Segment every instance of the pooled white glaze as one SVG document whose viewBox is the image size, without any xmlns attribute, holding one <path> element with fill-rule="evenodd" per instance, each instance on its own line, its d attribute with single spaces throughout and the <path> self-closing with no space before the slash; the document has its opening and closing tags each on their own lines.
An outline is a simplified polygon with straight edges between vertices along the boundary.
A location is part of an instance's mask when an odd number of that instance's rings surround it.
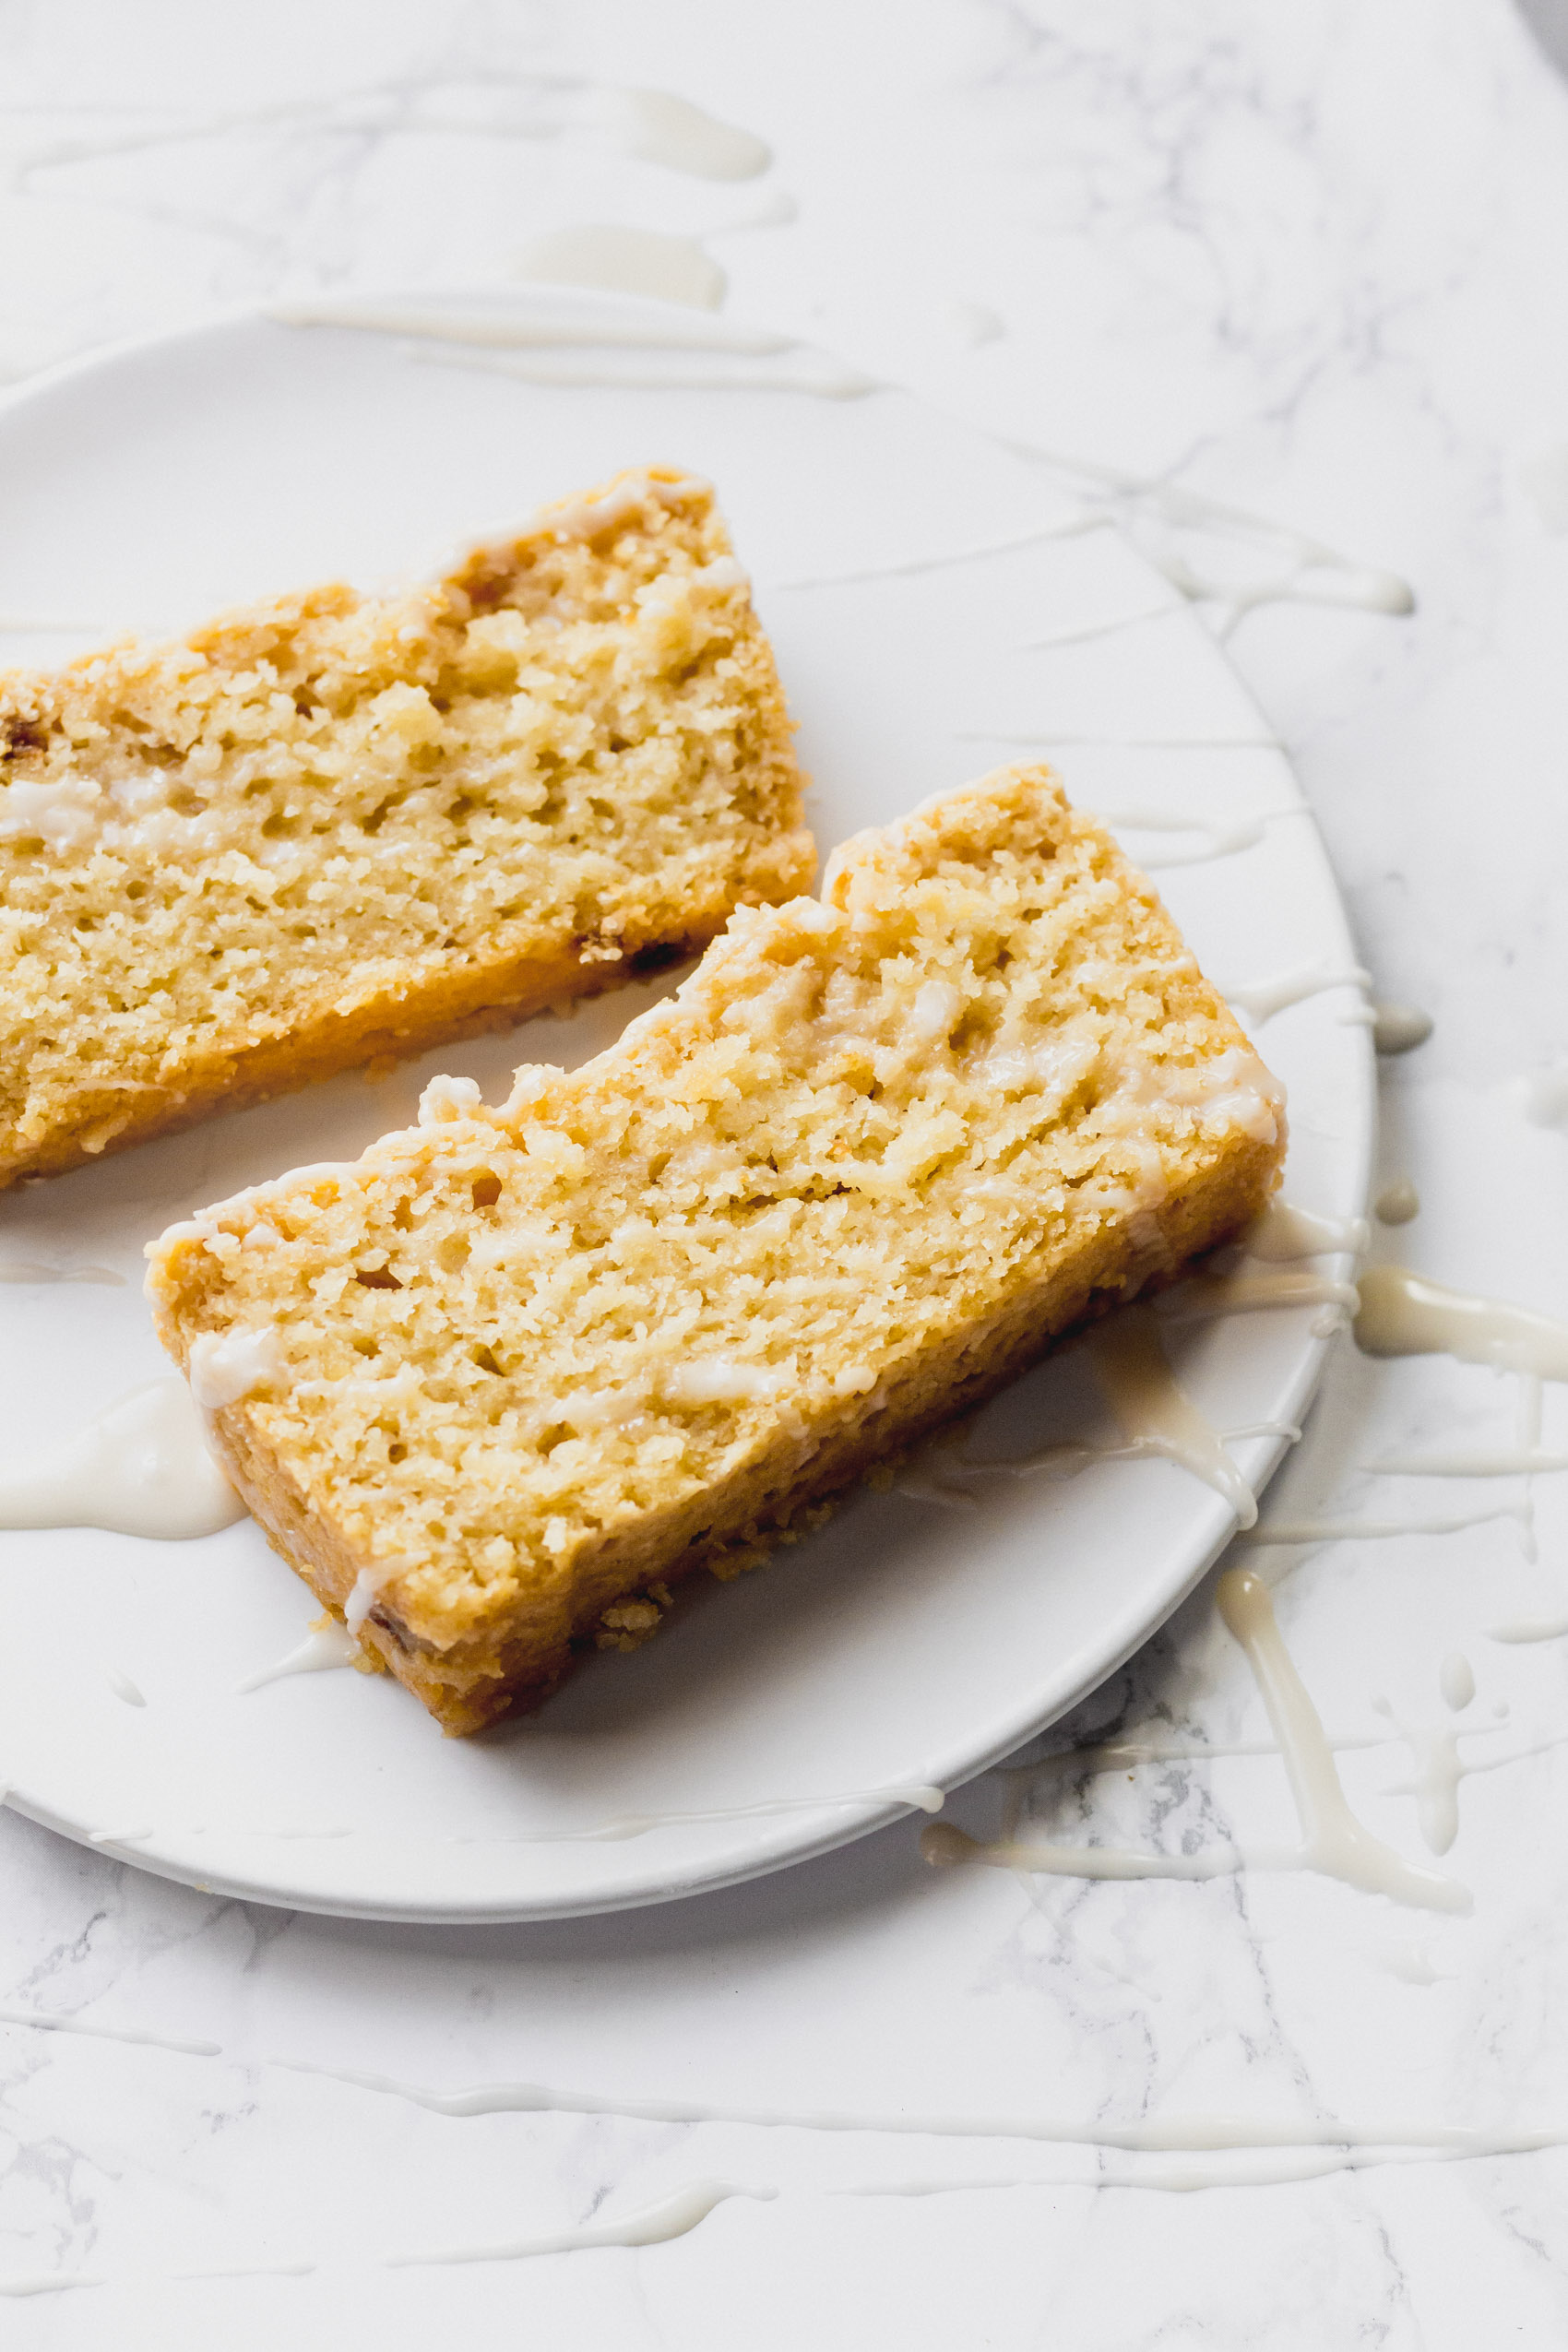
<svg viewBox="0 0 1568 2352">
<path fill-rule="evenodd" d="M 968 1455 L 967 1431 L 941 1433 L 897 1479 L 897 1491 L 916 1500 L 972 1507 L 973 1491 L 956 1481 L 994 1476 L 1065 1478 L 1076 1476 L 1096 1462 L 1160 1457 L 1190 1471 L 1230 1502 L 1241 1528 L 1252 1527 L 1257 1516 L 1256 1498 L 1226 1450 L 1226 1437 L 1213 1428 L 1182 1392 L 1168 1364 L 1152 1309 L 1141 1302 L 1126 1308 L 1086 1336 L 1083 1351 L 1123 1432 L 1123 1443 L 1109 1444 L 1073 1441 L 1052 1443 L 1024 1455 L 988 1460 Z M 1299 1428 L 1268 1421 L 1227 1433 L 1231 1437 L 1265 1434 L 1299 1441 Z"/>
<path fill-rule="evenodd" d="M 1358 1287 L 1309 1273 L 1288 1272 L 1255 1274 L 1193 1275 L 1159 1297 L 1156 1310 L 1163 1321 L 1175 1324 L 1218 1316 L 1319 1304 L 1331 1305 L 1354 1314 L 1359 1300 Z"/>
<path fill-rule="evenodd" d="M 736 182 L 758 177 L 772 162 L 771 149 L 760 137 L 714 116 L 681 96 L 657 89 L 620 88 L 597 92 L 592 109 L 625 155 L 694 176 L 713 181 Z"/>
<path fill-rule="evenodd" d="M 1372 1032 L 1375 1051 L 1383 1056 L 1396 1056 L 1416 1049 L 1431 1037 L 1433 1027 L 1432 1018 L 1419 1008 L 1393 1004 L 1380 1004 L 1372 1008 Z"/>
<path fill-rule="evenodd" d="M 1270 980 L 1223 990 L 1228 1002 L 1246 1017 L 1261 1026 L 1281 1012 L 1320 993 L 1344 986 L 1360 990 L 1370 985 L 1371 975 L 1360 967 L 1343 967 L 1321 960 L 1277 975 Z"/>
<path fill-rule="evenodd" d="M 1409 1223 L 1420 1212 L 1420 1199 L 1414 1184 L 1406 1177 L 1393 1181 L 1380 1192 L 1374 1205 L 1374 1213 L 1379 1222 L 1391 1227 Z"/>
<path fill-rule="evenodd" d="M 1257 1519 L 1257 1501 L 1211 1425 L 1190 1401 L 1171 1372 L 1153 1314 L 1147 1308 L 1133 1307 L 1089 1334 L 1085 1351 L 1127 1443 L 1127 1450 L 1162 1455 L 1210 1485 L 1230 1503 L 1240 1527 L 1251 1527 Z"/>
<path fill-rule="evenodd" d="M 1359 1253 L 1369 1244 L 1369 1229 L 1364 1219 L 1330 1218 L 1304 1210 L 1276 1195 L 1263 1213 L 1241 1237 L 1241 1246 L 1249 1257 L 1271 1263 L 1289 1262 L 1314 1256 L 1343 1253 Z"/>
<path fill-rule="evenodd" d="M 623 2216 L 499 2244 L 485 2244 L 386 2257 L 386 2266 L 398 2268 L 509 2261 L 600 2248 L 636 2248 L 666 2242 L 695 2229 L 720 2203 L 736 2197 L 767 2201 L 778 2193 L 771 2187 L 752 2188 L 717 2179 L 693 2181 L 661 2200 Z"/>
<path fill-rule="evenodd" d="M 1568 1383 L 1568 1325 L 1533 1311 L 1448 1288 L 1409 1269 L 1393 1265 L 1365 1268 L 1360 1278 L 1360 1305 L 1353 1324 L 1357 1345 L 1367 1354 L 1382 1358 L 1444 1352 L 1458 1360 Z"/>
<path fill-rule="evenodd" d="M 30 1467 L 0 1474 L 0 1528 L 95 1526 L 116 1532 L 162 1539 L 194 1538 L 216 1532 L 247 1515 L 244 1505 L 208 1450 L 204 1424 L 184 1380 L 172 1375 L 134 1391 L 106 1409 L 59 1450 Z"/>
<path fill-rule="evenodd" d="M 201 1409 L 210 1413 L 279 1382 L 286 1367 L 280 1336 L 274 1326 L 256 1329 L 236 1327 L 221 1333 L 202 1333 L 192 1342 L 187 1369 L 191 1396 Z"/>
<path fill-rule="evenodd" d="M 302 1642 L 272 1666 L 256 1672 L 236 1686 L 237 1694 L 249 1694 L 277 1681 L 299 1675 L 350 1667 L 358 1654 L 358 1645 L 345 1624 L 330 1620 L 312 1626 Z"/>
</svg>

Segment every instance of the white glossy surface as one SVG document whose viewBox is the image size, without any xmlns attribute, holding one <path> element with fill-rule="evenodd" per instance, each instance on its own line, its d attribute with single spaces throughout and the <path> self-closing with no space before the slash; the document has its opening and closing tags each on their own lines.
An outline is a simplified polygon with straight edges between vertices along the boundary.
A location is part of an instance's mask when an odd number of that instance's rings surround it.
<svg viewBox="0 0 1568 2352">
<path fill-rule="evenodd" d="M 1240 1437 L 1231 1479 L 1108 1456 L 1075 1481 L 990 1482 L 965 1512 L 928 1513 L 903 1494 L 860 1494 L 826 1530 L 726 1591 L 697 1590 L 638 1657 L 595 1658 L 538 1718 L 474 1742 L 444 1742 L 395 1685 L 347 1674 L 235 1697 L 315 1611 L 249 1524 L 185 1546 L 68 1532 L 0 1538 L 0 1686 L 13 1805 L 172 1875 L 289 1905 L 386 1917 L 509 1918 L 654 1902 L 818 1852 L 897 1813 L 893 1787 L 959 1784 L 1080 1699 L 1168 1614 L 1208 1562 L 1280 1449 L 1266 1426 L 1298 1423 L 1323 1353 L 1309 1308 L 1347 1293 L 1313 1275 L 1269 1275 L 1262 1315 L 1247 1280 L 1189 1302 L 1199 1329 L 1161 1328 L 1194 1411 Z M 823 851 L 996 758 L 981 731 L 1036 707 L 1073 792 L 1239 824 L 1246 843 L 1166 875 L 1167 897 L 1207 968 L 1243 971 L 1283 951 L 1295 964 L 1344 969 L 1350 946 L 1313 829 L 1277 750 L 1233 754 L 1215 774 L 1188 743 L 1259 736 L 1258 718 L 1195 616 L 1183 611 L 1148 645 L 1125 635 L 1046 654 L 1016 648 L 1026 623 L 1116 601 L 1141 610 L 1158 582 L 1109 528 L 1070 532 L 968 564 L 796 591 L 777 584 L 899 546 L 935 555 L 1020 518 L 1051 528 L 1080 508 L 1012 454 L 892 391 L 841 404 L 789 394 L 602 388 L 588 398 L 422 362 L 388 333 L 245 318 L 58 376 L 0 413 L 0 501 L 14 519 L 0 566 L 52 603 L 49 569 L 96 524 L 109 545 L 98 588 L 117 613 L 147 596 L 170 616 L 191 612 L 219 558 L 199 518 L 221 507 L 228 599 L 330 569 L 363 580 L 443 547 L 659 452 L 718 481 L 797 715 Z M 380 1086 L 355 1076 L 41 1186 L 0 1206 L 15 1252 L 68 1262 L 140 1244 L 194 1205 L 294 1165 L 351 1155 L 398 1117 L 433 1068 L 498 1100 L 513 1063 L 578 1056 L 636 1009 L 620 997 L 473 1047 L 446 1047 Z M 1272 1024 L 1268 1049 L 1301 1125 L 1289 1162 L 1293 1198 L 1330 1220 L 1360 1212 L 1371 1145 L 1368 1039 L 1320 992 Z M 8 1292 L 12 1429 L 24 1446 L 68 1433 L 81 1410 L 83 1376 L 129 1383 L 148 1346 L 147 1306 L 134 1285 L 63 1313 L 59 1288 Z M 1092 1442 L 1105 1416 L 1099 1391 L 1070 1354 L 997 1403 L 977 1432 L 981 1450 L 1018 1451 L 1043 1420 Z M 85 1614 L 149 1692 L 143 1727 L 49 1642 L 62 1606 Z M 192 1363 L 197 1404 L 217 1405 L 267 1379 L 270 1335 L 239 1333 Z M 1241 1054 L 1222 1083 L 1227 1111 L 1272 1135 L 1271 1083 Z M 550 295 L 539 315 L 636 328 L 636 306 Z M 599 1823 L 647 1817 L 640 1837 L 606 1841 Z M 348 1610 L 354 1627 L 375 1598 L 368 1582 Z M 150 552 L 148 501 L 164 517 Z M 429 1116 L 455 1095 L 426 1089 Z"/>
<path fill-rule="evenodd" d="M 1307 1441 L 1264 1508 L 1296 1520 L 1458 1520 L 1455 1531 L 1260 1552 L 1287 1646 L 1330 1736 L 1356 1813 L 1410 1862 L 1424 1859 L 1415 1762 L 1373 1696 L 1427 1732 L 1447 1721 L 1438 1677 L 1455 1651 L 1474 1666 L 1450 1872 L 1475 1894 L 1470 1916 L 1432 1920 L 1307 1874 L 1095 1885 L 921 1867 L 916 1820 L 731 1894 L 600 1919 L 488 1931 L 347 1925 L 203 1897 L 0 1813 L 0 1983 L 9 2009 L 223 2045 L 216 2058 L 1 2022 L 0 2279 L 103 2277 L 103 2287 L 6 2303 L 6 2341 L 59 2352 L 221 2343 L 232 2352 L 497 2338 L 693 2352 L 1072 2347 L 1072 2352 L 1556 2349 L 1568 2327 L 1568 1984 L 1562 1926 L 1568 1747 L 1567 1480 L 1536 1479 L 1540 1562 L 1522 1558 L 1515 1521 L 1476 1518 L 1522 1487 L 1370 1474 L 1374 1460 L 1522 1448 L 1517 1382 L 1437 1357 L 1372 1364 L 1340 1341 Z M 1436 1015 L 1431 1042 L 1384 1068 L 1379 1188 L 1410 1179 L 1421 1208 L 1375 1246 L 1449 1286 L 1568 1316 L 1562 1118 L 1568 507 L 1568 103 L 1504 0 L 1306 0 L 1292 9 L 911 0 L 892 39 L 884 10 L 805 0 L 732 12 L 702 0 L 584 0 L 571 10 L 439 10 L 423 0 L 242 13 L 70 0 L 6 18 L 1 117 L 10 164 L 0 364 L 18 374 L 111 336 L 190 322 L 236 300 L 502 282 L 527 240 L 585 221 L 700 235 L 731 276 L 730 313 L 783 325 L 1001 431 L 1202 490 L 1414 581 L 1416 615 L 1254 603 L 1229 648 L 1292 754 L 1346 884 L 1374 995 Z M 1078 1737 L 1156 1730 L 1038 1808 L 1029 1835 L 1174 1852 L 1292 1840 L 1292 1804 L 1252 1675 L 1204 1590 L 1075 1721 Z M 579 77 L 672 89 L 767 141 L 778 160 L 755 184 L 708 184 L 624 157 L 584 103 Z M 643 2210 L 714 2177 L 783 2193 L 724 2205 L 674 2244 L 393 2274 L 390 2251 L 547 2235 Z M 275 2055 L 440 2088 L 540 2081 L 582 2094 L 577 2111 L 450 2114 L 267 2065 Z M 1143 500 L 1130 518 L 1144 543 L 1255 597 L 1289 568 L 1275 536 L 1208 536 Z M 838 2110 L 880 2132 L 636 2120 L 675 2107 L 693 2116 Z M 59 577 L 54 620 L 96 619 L 97 541 Z M 128 1670 L 154 1716 L 153 1674 L 77 1627 L 84 1681 Z M 1007 1783 L 984 1782 L 949 1810 L 979 1836 L 995 1833 Z M 1268 981 L 1300 959 L 1268 941 L 1225 981 Z M 1029 629 L 1076 636 L 1126 611 L 1100 603 Z M 1547 1386 L 1540 1445 L 1568 1448 L 1563 1390 Z M 973 2139 L 900 2135 L 909 2120 L 972 2124 Z M 1051 2145 L 1000 2132 L 1017 2119 L 1080 2137 Z M 307 1699 L 330 1674 L 238 1704 Z M 231 2266 L 309 2275 L 176 2278 Z M 14 636 L 23 659 L 77 639 Z"/>
</svg>

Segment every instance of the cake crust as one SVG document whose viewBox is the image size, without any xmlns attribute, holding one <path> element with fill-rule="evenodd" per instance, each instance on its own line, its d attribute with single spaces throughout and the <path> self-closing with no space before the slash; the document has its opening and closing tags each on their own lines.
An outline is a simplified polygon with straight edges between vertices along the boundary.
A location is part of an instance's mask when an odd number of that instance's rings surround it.
<svg viewBox="0 0 1568 2352">
<path fill-rule="evenodd" d="M 658 1621 L 671 1582 L 705 1564 L 724 1574 L 747 1564 L 870 1466 L 988 1396 L 1061 1336 L 1232 1236 L 1264 1206 L 1283 1158 L 1282 1096 L 1181 941 L 1153 890 L 1042 768 L 1012 768 L 837 851 L 818 900 L 738 915 L 672 1002 L 635 1021 L 617 1046 L 573 1074 L 525 1068 L 507 1104 L 489 1113 L 437 1097 L 427 1126 L 386 1138 L 351 1166 L 297 1172 L 172 1229 L 155 1249 L 149 1284 L 160 1335 L 212 1408 L 216 1440 L 240 1491 L 281 1553 L 449 1731 L 469 1731 L 546 1695 L 587 1645 L 630 1646 Z M 212 1385 L 211 1366 L 234 1360 L 252 1384 Z"/>
<path fill-rule="evenodd" d="M 118 646 L 54 671 L 10 671 L 0 683 L 0 1183 L 54 1172 L 226 1108 L 526 1016 L 701 950 L 737 905 L 775 901 L 805 885 L 814 863 L 787 716 L 771 654 L 707 482 L 654 467 L 547 509 L 526 530 L 469 552 L 444 577 L 399 597 L 364 598 L 336 585 L 228 615 L 166 647 Z"/>
</svg>

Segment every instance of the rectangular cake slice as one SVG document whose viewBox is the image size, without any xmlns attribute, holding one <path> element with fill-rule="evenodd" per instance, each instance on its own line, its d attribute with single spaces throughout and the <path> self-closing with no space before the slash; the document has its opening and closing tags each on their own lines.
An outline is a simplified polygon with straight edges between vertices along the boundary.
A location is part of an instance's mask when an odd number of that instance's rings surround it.
<svg viewBox="0 0 1568 2352">
<path fill-rule="evenodd" d="M 574 1073 L 524 1067 L 505 1107 L 487 1111 L 434 1085 L 422 1128 L 385 1137 L 357 1163 L 303 1170 L 172 1229 L 154 1249 L 149 1286 L 161 1336 L 191 1376 L 235 1482 L 279 1550 L 450 1731 L 469 1731 L 548 1693 L 582 1645 L 630 1643 L 657 1621 L 669 1581 L 705 1562 L 725 1574 L 754 1558 L 815 1500 L 997 1387 L 1063 1332 L 1233 1234 L 1265 1205 L 1283 1158 L 1282 1097 L 1145 881 L 1042 768 L 1015 768 L 955 792 L 836 852 L 822 897 L 736 915 L 674 1000 L 636 1019 L 617 1045 Z"/>
<path fill-rule="evenodd" d="M 445 577 L 398 597 L 365 598 L 338 585 L 231 614 L 172 645 L 116 647 L 55 671 L 12 671 L 0 681 L 0 1181 L 62 1170 L 206 1112 L 540 1010 L 701 948 L 739 904 L 774 901 L 809 885 L 814 859 L 776 667 L 707 483 L 656 468 L 546 510 L 524 532 L 475 551 Z"/>
</svg>

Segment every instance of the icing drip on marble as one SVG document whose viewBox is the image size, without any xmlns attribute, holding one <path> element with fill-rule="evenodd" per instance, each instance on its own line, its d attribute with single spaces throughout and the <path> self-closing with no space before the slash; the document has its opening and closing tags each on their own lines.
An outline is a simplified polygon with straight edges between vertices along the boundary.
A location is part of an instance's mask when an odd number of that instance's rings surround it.
<svg viewBox="0 0 1568 2352">
<path fill-rule="evenodd" d="M 1250 1569 L 1226 1571 L 1216 1590 L 1222 1621 L 1243 1649 L 1265 1703 L 1291 1788 L 1302 1835 L 1300 1848 L 1248 1853 L 1225 1846 L 1177 1855 L 1106 1847 L 1037 1844 L 1011 1837 L 985 1844 L 949 1824 L 936 1823 L 921 1834 L 921 1852 L 932 1864 L 976 1862 L 1033 1873 L 1115 1880 L 1170 1878 L 1199 1882 L 1235 1875 L 1244 1870 L 1303 1870 L 1420 1908 L 1459 1912 L 1471 1908 L 1469 1892 L 1456 1883 L 1408 1862 L 1371 1833 L 1348 1807 L 1324 1726 L 1279 1633 L 1268 1589 Z"/>
<path fill-rule="evenodd" d="M 88 1526 L 151 1538 L 191 1539 L 217 1532 L 247 1515 L 244 1507 L 208 1449 L 203 1420 L 184 1381 L 174 1375 L 135 1390 L 113 1405 L 60 1449 L 31 1467 L 0 1474 L 0 1528 Z"/>
<path fill-rule="evenodd" d="M 723 2201 L 738 2198 L 769 2201 L 778 2192 L 771 2187 L 749 2187 L 719 2180 L 699 2180 L 685 2185 L 666 2197 L 629 2214 L 562 2230 L 495 2244 L 481 2244 L 386 2257 L 386 2267 L 399 2268 L 512 2261 L 602 2248 L 639 2248 L 670 2241 L 694 2230 Z"/>
<path fill-rule="evenodd" d="M 1380 1191 L 1374 1205 L 1374 1213 L 1379 1222 L 1386 1226 L 1395 1227 L 1412 1221 L 1420 1213 L 1420 1199 L 1414 1184 L 1408 1179 L 1396 1179 Z"/>
<path fill-rule="evenodd" d="M 315 299 L 271 304 L 267 315 L 280 324 L 302 327 L 337 327 L 505 350 L 584 349 L 708 351 L 743 356 L 776 356 L 795 347 L 795 338 L 727 319 L 683 318 L 678 313 L 666 319 L 630 320 L 608 308 L 603 313 L 552 311 L 537 303 L 474 299 L 467 302 L 391 301 L 348 297 L 336 301 Z"/>
<path fill-rule="evenodd" d="M 1304 814 L 1301 804 L 1285 804 L 1250 816 L 1224 822 L 1193 815 L 1136 808 L 1124 810 L 1101 809 L 1100 820 L 1115 832 L 1180 837 L 1187 846 L 1158 849 L 1143 844 L 1130 852 L 1141 868 L 1151 873 L 1216 860 L 1253 849 L 1263 841 L 1270 823 Z"/>
<path fill-rule="evenodd" d="M 1344 987 L 1364 990 L 1370 983 L 1370 974 L 1358 966 L 1336 966 L 1323 960 L 1277 974 L 1273 979 L 1225 989 L 1226 1000 L 1245 1017 L 1260 1027 L 1280 1013 L 1323 992 Z"/>
<path fill-rule="evenodd" d="M 1360 1280 L 1360 1305 L 1353 1324 L 1357 1345 L 1367 1354 L 1384 1358 L 1443 1352 L 1460 1361 L 1568 1383 L 1568 1324 L 1527 1309 L 1455 1289 L 1397 1265 L 1365 1268 Z"/>
<path fill-rule="evenodd" d="M 1372 1008 L 1371 1026 L 1375 1051 L 1382 1056 L 1397 1056 L 1414 1050 L 1430 1039 L 1434 1026 L 1431 1017 L 1418 1008 L 1396 1004 L 1379 1004 Z"/>
</svg>

